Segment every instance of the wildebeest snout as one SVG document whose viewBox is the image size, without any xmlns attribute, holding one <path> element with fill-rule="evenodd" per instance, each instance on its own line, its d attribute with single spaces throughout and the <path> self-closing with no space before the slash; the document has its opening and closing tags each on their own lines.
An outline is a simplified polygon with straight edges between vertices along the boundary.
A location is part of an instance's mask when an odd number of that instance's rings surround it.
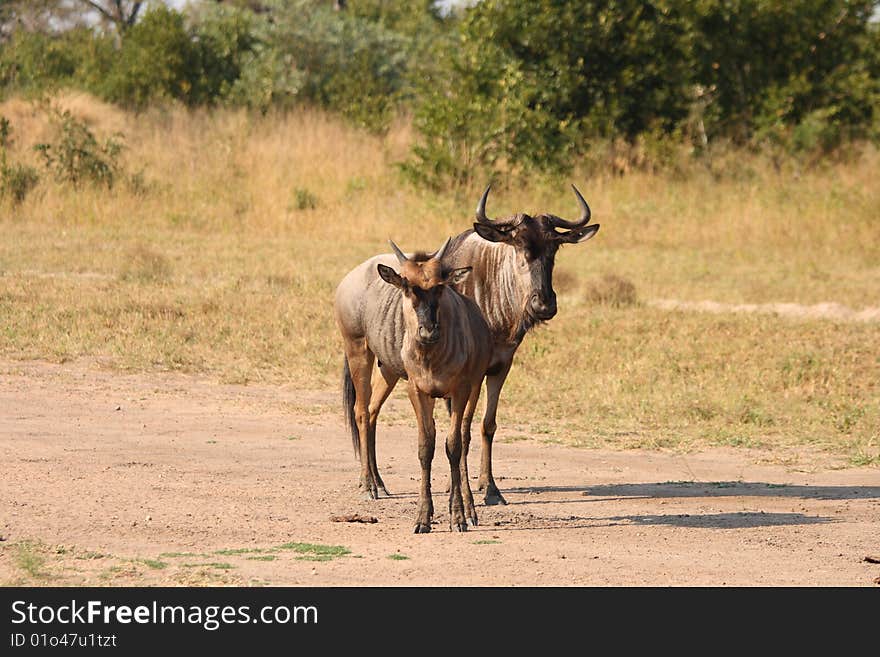
<svg viewBox="0 0 880 657">
<path fill-rule="evenodd" d="M 432 344 L 437 342 L 440 337 L 440 330 L 439 326 L 435 324 L 433 327 L 419 326 L 418 331 L 418 341 L 424 344 Z"/>
<path fill-rule="evenodd" d="M 535 317 L 542 320 L 548 320 L 554 317 L 557 312 L 557 305 L 555 293 L 543 298 L 538 295 L 533 295 L 530 300 L 530 308 Z"/>
</svg>

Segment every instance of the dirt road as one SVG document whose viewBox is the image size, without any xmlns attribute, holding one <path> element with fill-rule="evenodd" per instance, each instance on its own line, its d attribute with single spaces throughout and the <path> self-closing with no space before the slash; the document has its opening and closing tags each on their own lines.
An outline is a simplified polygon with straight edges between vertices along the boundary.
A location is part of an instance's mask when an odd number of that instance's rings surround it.
<svg viewBox="0 0 880 657">
<path fill-rule="evenodd" d="M 441 447 L 435 460 L 436 530 L 428 535 L 412 535 L 418 475 L 414 430 L 408 422 L 380 428 L 378 458 L 393 498 L 372 502 L 361 500 L 356 489 L 357 469 L 333 391 L 305 394 L 286 387 L 222 385 L 205 378 L 176 375 L 121 375 L 92 365 L 3 362 L 0 371 L 0 584 L 474 585 L 872 585 L 880 569 L 863 558 L 880 555 L 880 469 L 838 469 L 827 456 L 802 453 L 797 459 L 748 450 L 717 450 L 695 454 L 576 449 L 529 440 L 500 444 L 496 451 L 498 482 L 510 503 L 503 507 L 478 507 L 481 525 L 463 534 L 449 533 L 445 508 L 446 461 Z M 332 522 L 329 517 L 357 513 L 378 518 L 374 524 Z M 480 458 L 477 444 L 470 454 L 473 474 Z M 401 410 L 408 402 L 401 396 L 391 400 Z"/>
</svg>

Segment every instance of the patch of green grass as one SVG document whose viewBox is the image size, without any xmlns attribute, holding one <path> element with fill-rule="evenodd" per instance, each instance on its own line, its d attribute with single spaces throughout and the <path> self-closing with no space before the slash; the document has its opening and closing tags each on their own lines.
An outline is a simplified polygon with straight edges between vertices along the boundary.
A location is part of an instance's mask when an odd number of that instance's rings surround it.
<svg viewBox="0 0 880 657">
<path fill-rule="evenodd" d="M 203 563 L 182 563 L 180 567 L 187 568 L 212 568 L 220 570 L 231 570 L 237 567 L 233 565 L 225 562 L 207 562 Z"/>
<path fill-rule="evenodd" d="M 499 544 L 503 543 L 499 540 L 487 539 L 483 540 L 477 540 L 473 542 L 474 544 L 479 545 Z"/>
<path fill-rule="evenodd" d="M 155 559 L 149 559 L 142 558 L 134 560 L 145 565 L 152 569 L 161 570 L 167 568 L 169 564 L 163 561 Z"/>
<path fill-rule="evenodd" d="M 245 560 L 268 561 L 273 561 L 277 559 L 277 555 L 268 554 L 266 555 L 261 555 L 244 557 L 247 559 Z"/>
<path fill-rule="evenodd" d="M 316 208 L 319 201 L 317 196 L 308 189 L 306 188 L 297 187 L 293 191 L 293 198 L 292 207 L 298 210 L 308 210 Z"/>
<path fill-rule="evenodd" d="M 285 439 L 289 441 L 293 441 L 298 440 L 301 438 L 298 436 L 287 436 Z"/>
<path fill-rule="evenodd" d="M 167 552 L 159 554 L 159 558 L 178 558 L 207 557 L 211 555 L 203 553 L 181 552 Z"/>
<path fill-rule="evenodd" d="M 304 556 L 297 557 L 298 560 L 319 561 L 327 561 L 347 555 L 351 553 L 349 549 L 343 546 L 335 545 L 328 545 L 292 542 L 279 545 L 279 549 L 288 550 L 292 550 Z"/>
<path fill-rule="evenodd" d="M 776 489 L 785 488 L 790 486 L 790 484 L 782 484 L 766 483 L 766 488 L 772 489 Z"/>
<path fill-rule="evenodd" d="M 851 455 L 849 459 L 849 463 L 858 467 L 863 466 L 880 465 L 880 454 L 873 455 L 862 452 L 858 452 L 858 453 Z"/>
<path fill-rule="evenodd" d="M 48 577 L 48 573 L 44 570 L 45 564 L 45 559 L 40 553 L 42 547 L 39 543 L 32 541 L 22 541 L 16 545 L 16 549 L 14 559 L 16 566 L 33 578 L 41 579 Z"/>
<path fill-rule="evenodd" d="M 393 554 L 389 554 L 387 558 L 391 560 L 400 561 L 405 560 L 409 560 L 409 557 L 405 555 L 397 553 Z"/>
</svg>

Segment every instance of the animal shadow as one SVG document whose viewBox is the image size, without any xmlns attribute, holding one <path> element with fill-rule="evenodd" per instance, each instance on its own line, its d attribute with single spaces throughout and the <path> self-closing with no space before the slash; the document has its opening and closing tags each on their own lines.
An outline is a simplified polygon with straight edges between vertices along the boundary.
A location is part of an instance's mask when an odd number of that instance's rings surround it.
<svg viewBox="0 0 880 657">
<path fill-rule="evenodd" d="M 776 526 L 820 524 L 836 522 L 832 519 L 819 516 L 809 516 L 797 513 L 738 512 L 732 513 L 698 514 L 642 515 L 619 516 L 604 518 L 611 524 L 623 523 L 650 526 L 671 526 L 693 528 L 724 529 L 737 529 Z"/>
<path fill-rule="evenodd" d="M 648 483 L 606 484 L 581 487 L 582 495 L 590 497 L 633 497 L 656 498 L 719 497 L 772 497 L 826 500 L 861 499 L 880 499 L 880 486 L 819 486 L 780 484 L 761 482 L 723 481 L 707 482 L 685 481 L 666 481 L 668 482 Z"/>
</svg>

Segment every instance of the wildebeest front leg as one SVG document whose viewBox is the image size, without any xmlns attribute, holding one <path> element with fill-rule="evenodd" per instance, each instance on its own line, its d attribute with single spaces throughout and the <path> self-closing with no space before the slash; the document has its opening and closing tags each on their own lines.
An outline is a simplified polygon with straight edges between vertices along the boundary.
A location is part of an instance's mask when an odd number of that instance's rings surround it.
<svg viewBox="0 0 880 657">
<path fill-rule="evenodd" d="M 360 486 L 366 499 L 378 499 L 378 491 L 370 464 L 369 444 L 370 440 L 369 415 L 368 410 L 371 394 L 371 378 L 374 355 L 363 340 L 357 340 L 345 344 L 346 355 L 356 396 L 355 401 L 355 420 L 359 437 L 359 450 L 361 469 Z"/>
<path fill-rule="evenodd" d="M 369 443 L 369 455 L 371 471 L 376 484 L 387 496 L 391 495 L 387 489 L 378 471 L 376 455 L 376 431 L 378 415 L 382 406 L 394 388 L 399 378 L 383 367 L 377 367 L 373 370 L 372 381 L 372 395 L 369 406 L 369 424 L 370 428 Z"/>
<path fill-rule="evenodd" d="M 450 469 L 449 515 L 450 521 L 450 530 L 462 532 L 467 530 L 462 495 L 461 461 L 462 457 L 462 438 L 461 433 L 462 417 L 471 392 L 467 390 L 462 394 L 453 395 L 452 401 L 451 427 L 446 442 L 446 451 Z"/>
<path fill-rule="evenodd" d="M 479 523 L 474 504 L 473 496 L 469 481 L 468 464 L 467 460 L 471 438 L 471 427 L 480 393 L 481 381 L 471 389 L 462 420 L 462 454 L 460 463 L 461 485 L 465 514 L 469 522 L 475 526 Z"/>
<path fill-rule="evenodd" d="M 429 533 L 434 510 L 431 494 L 431 465 L 435 448 L 435 428 L 433 415 L 434 407 L 434 399 L 417 391 L 414 385 L 410 382 L 409 389 L 409 396 L 416 415 L 419 433 L 418 440 L 418 452 L 422 475 L 420 485 L 418 509 L 414 533 Z"/>
<path fill-rule="evenodd" d="M 512 363 L 508 361 L 498 373 L 486 377 L 487 397 L 486 411 L 483 420 L 482 433 L 481 469 L 478 485 L 479 490 L 485 491 L 484 503 L 488 505 L 507 504 L 496 485 L 492 472 L 492 444 L 497 426 L 496 421 L 496 413 L 501 389 L 509 372 Z"/>
</svg>

